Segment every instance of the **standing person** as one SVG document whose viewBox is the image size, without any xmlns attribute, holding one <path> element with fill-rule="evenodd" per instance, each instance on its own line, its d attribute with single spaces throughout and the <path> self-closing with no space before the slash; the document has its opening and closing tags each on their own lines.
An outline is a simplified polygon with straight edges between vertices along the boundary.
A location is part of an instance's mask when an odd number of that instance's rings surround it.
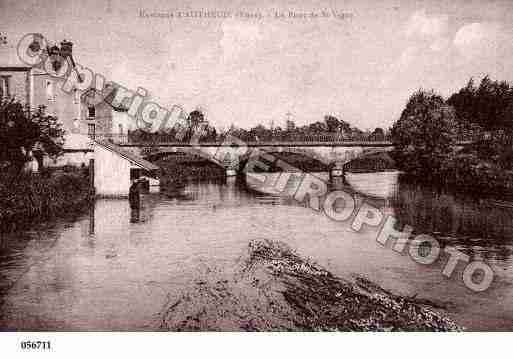
<svg viewBox="0 0 513 359">
<path fill-rule="evenodd" d="M 138 186 L 138 181 L 134 180 L 131 185 L 129 191 L 129 198 L 130 208 L 133 209 L 139 209 L 140 207 L 140 194 Z"/>
</svg>

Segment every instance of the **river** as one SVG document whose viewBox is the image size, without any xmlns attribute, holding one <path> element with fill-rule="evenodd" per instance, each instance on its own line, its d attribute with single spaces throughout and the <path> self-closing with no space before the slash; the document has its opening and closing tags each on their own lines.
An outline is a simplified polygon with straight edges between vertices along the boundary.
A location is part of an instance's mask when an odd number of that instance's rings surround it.
<svg viewBox="0 0 513 359">
<path fill-rule="evenodd" d="M 442 245 L 454 246 L 474 259 L 485 259 L 494 269 L 495 279 L 490 288 L 477 294 L 464 286 L 459 272 L 448 279 L 442 275 L 440 262 L 429 266 L 415 263 L 408 255 L 402 255 L 376 242 L 376 233 L 372 229 L 355 232 L 350 228 L 350 223 L 334 221 L 286 196 L 260 193 L 230 179 L 225 182 L 191 182 L 178 192 L 143 195 L 143 208 L 139 212 L 131 211 L 126 199 L 98 199 L 90 210 L 76 216 L 37 226 L 30 230 L 3 234 L 0 255 L 0 329 L 8 330 L 158 330 L 162 308 L 169 298 L 180 295 L 188 286 L 209 271 L 217 271 L 228 276 L 236 263 L 244 257 L 250 240 L 268 239 L 286 242 L 304 256 L 309 257 L 337 275 L 346 276 L 358 273 L 397 293 L 444 304 L 443 312 L 470 330 L 511 330 L 513 326 L 513 224 L 513 207 L 507 202 L 472 198 L 401 182 L 395 172 L 374 173 L 347 174 L 348 183 L 340 186 L 357 192 L 357 198 L 381 207 L 388 214 L 393 214 L 403 223 L 411 225 L 417 233 L 427 233 L 436 237 Z"/>
</svg>

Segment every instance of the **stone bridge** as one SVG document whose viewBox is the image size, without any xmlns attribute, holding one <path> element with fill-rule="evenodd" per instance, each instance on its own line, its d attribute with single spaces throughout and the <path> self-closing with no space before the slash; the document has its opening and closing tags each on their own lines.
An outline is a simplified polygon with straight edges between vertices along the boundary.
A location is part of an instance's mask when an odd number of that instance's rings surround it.
<svg viewBox="0 0 513 359">
<path fill-rule="evenodd" d="M 232 175 L 241 170 L 241 165 L 252 159 L 262 158 L 267 161 L 272 162 L 271 154 L 287 153 L 298 154 L 318 161 L 330 169 L 341 172 L 344 165 L 355 159 L 382 152 L 388 152 L 394 149 L 393 143 L 387 141 L 377 142 L 352 141 L 304 143 L 290 142 L 273 142 L 243 143 L 239 141 L 226 142 L 220 143 L 173 143 L 152 145 L 148 144 L 125 143 L 118 146 L 150 161 L 178 154 L 190 154 L 202 157 L 225 168 L 228 175 Z"/>
</svg>

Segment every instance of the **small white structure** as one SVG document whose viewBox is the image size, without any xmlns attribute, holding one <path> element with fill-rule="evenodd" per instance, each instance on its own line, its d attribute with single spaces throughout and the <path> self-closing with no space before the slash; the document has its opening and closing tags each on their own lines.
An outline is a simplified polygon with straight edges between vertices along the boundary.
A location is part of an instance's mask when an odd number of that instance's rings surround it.
<svg viewBox="0 0 513 359">
<path fill-rule="evenodd" d="M 124 197 L 128 195 L 132 179 L 151 176 L 158 170 L 158 167 L 142 158 L 124 150 L 117 146 L 107 141 L 95 141 L 94 146 L 94 185 L 96 195 L 106 197 Z"/>
</svg>

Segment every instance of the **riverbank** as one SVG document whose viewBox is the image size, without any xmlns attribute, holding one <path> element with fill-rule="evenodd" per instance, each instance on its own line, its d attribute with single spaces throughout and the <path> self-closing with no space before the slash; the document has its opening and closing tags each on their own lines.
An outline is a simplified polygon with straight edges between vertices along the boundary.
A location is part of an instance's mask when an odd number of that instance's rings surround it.
<svg viewBox="0 0 513 359">
<path fill-rule="evenodd" d="M 248 256 L 240 261 L 240 268 L 234 272 L 233 278 L 225 278 L 213 271 L 200 278 L 179 298 L 170 298 L 162 310 L 161 329 L 175 331 L 365 331 L 457 331 L 463 329 L 448 318 L 434 311 L 432 307 L 435 303 L 421 302 L 412 298 L 396 295 L 361 277 L 346 279 L 339 278 L 320 266 L 300 256 L 282 243 L 267 241 L 256 241 L 249 244 Z"/>
<path fill-rule="evenodd" d="M 25 173 L 13 178 L 3 177 L 0 181 L 0 231 L 5 232 L 24 228 L 28 225 L 81 210 L 91 201 L 91 194 L 89 190 L 89 179 L 86 170 L 69 168 L 64 170 L 59 170 L 42 173 Z"/>
<path fill-rule="evenodd" d="M 415 182 L 430 186 L 442 187 L 457 192 L 469 194 L 479 197 L 483 196 L 492 197 L 513 197 L 513 143 L 508 133 L 500 131 L 482 133 L 475 132 L 474 141 L 459 148 L 455 147 L 455 140 L 452 140 L 451 148 L 440 145 L 427 151 L 425 146 L 409 146 L 391 153 L 403 174 L 403 177 Z"/>
<path fill-rule="evenodd" d="M 491 196 L 513 196 L 513 172 L 510 162 L 500 161 L 491 159 L 481 158 L 474 152 L 468 153 L 460 153 L 449 159 L 442 170 L 441 179 L 441 183 L 452 187 L 458 190 L 477 194 L 480 196 L 484 194 Z"/>
<path fill-rule="evenodd" d="M 466 156 L 461 156 L 450 162 L 446 163 L 440 174 L 429 176 L 404 172 L 400 175 L 402 180 L 411 183 L 416 183 L 439 190 L 446 190 L 455 193 L 459 193 L 474 196 L 478 198 L 489 198 L 513 200 L 513 170 L 509 170 L 489 161 L 480 160 L 472 161 Z"/>
</svg>

